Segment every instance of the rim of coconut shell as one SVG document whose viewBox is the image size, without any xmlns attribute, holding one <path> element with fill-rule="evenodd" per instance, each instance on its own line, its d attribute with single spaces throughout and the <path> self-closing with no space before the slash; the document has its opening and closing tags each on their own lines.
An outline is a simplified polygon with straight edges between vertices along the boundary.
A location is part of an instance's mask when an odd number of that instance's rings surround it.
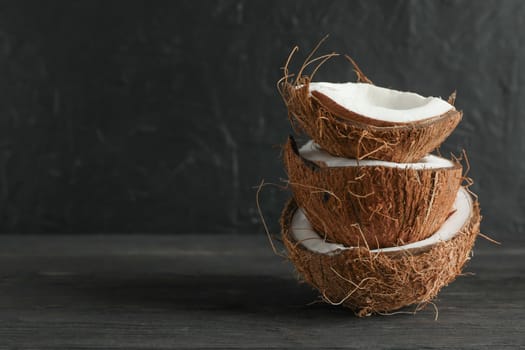
<svg viewBox="0 0 525 350">
<path fill-rule="evenodd" d="M 453 105 L 437 97 L 425 97 L 413 92 L 403 91 L 376 86 L 369 83 L 353 82 L 341 83 L 315 82 L 309 81 L 306 85 L 309 91 L 310 97 L 315 99 L 326 109 L 341 120 L 349 120 L 375 126 L 403 126 L 421 123 L 431 123 L 458 113 Z M 396 108 L 393 101 L 402 101 L 409 105 L 404 108 Z M 389 120 L 385 120 L 382 116 L 389 116 Z M 366 103 L 360 103 L 355 101 L 366 101 Z M 359 109 L 361 113 L 354 111 Z"/>
<path fill-rule="evenodd" d="M 289 107 L 294 104 L 300 104 L 307 105 L 312 104 L 310 100 L 314 100 L 327 110 L 335 120 L 344 124 L 357 125 L 364 129 L 375 130 L 380 130 L 406 128 L 418 129 L 427 127 L 432 124 L 440 122 L 446 119 L 462 118 L 463 113 L 455 109 L 456 91 L 451 94 L 446 101 L 436 97 L 438 99 L 450 105 L 450 109 L 439 114 L 411 121 L 390 121 L 373 118 L 347 109 L 342 105 L 325 94 L 318 91 L 311 91 L 310 86 L 313 78 L 320 67 L 330 59 L 341 55 L 335 52 L 314 58 L 312 57 L 326 38 L 326 36 L 312 51 L 305 60 L 297 74 L 290 73 L 288 67 L 293 56 L 298 50 L 298 46 L 294 47 L 287 60 L 283 69 L 284 73 L 283 77 L 277 82 L 278 89 L 286 105 Z M 343 56 L 352 64 L 353 69 L 357 76 L 357 84 L 365 84 L 374 85 L 372 81 L 365 75 L 354 60 L 349 55 Z M 318 63 L 314 70 L 310 75 L 304 74 L 305 69 L 313 63 Z M 421 95 L 411 92 L 405 92 L 397 90 L 378 87 L 380 89 L 385 89 L 396 93 L 416 95 L 423 98 Z M 300 93 L 300 89 L 308 89 L 308 93 Z M 342 84 L 353 84 L 349 82 Z M 292 125 L 295 125 L 291 119 Z"/>
<path fill-rule="evenodd" d="M 404 252 L 416 253 L 429 250 L 435 245 L 444 242 L 449 241 L 462 232 L 472 219 L 475 204 L 467 190 L 462 186 L 456 196 L 454 203 L 452 212 L 443 224 L 433 235 L 426 239 L 416 242 L 399 246 L 374 249 L 369 250 L 370 253 L 383 253 L 392 254 Z M 289 235 L 305 249 L 314 253 L 331 255 L 340 253 L 342 251 L 367 248 L 362 246 L 357 247 L 348 247 L 341 244 L 328 242 L 315 231 L 312 227 L 301 208 L 296 207 L 288 227 Z"/>
<path fill-rule="evenodd" d="M 456 159 L 451 160 L 432 154 L 428 154 L 416 162 L 406 163 L 402 163 L 371 159 L 366 159 L 360 160 L 335 156 L 325 151 L 313 140 L 308 140 L 304 145 L 299 148 L 294 138 L 290 135 L 288 141 L 294 154 L 302 160 L 307 166 L 317 168 L 321 167 L 332 168 L 359 167 L 381 167 L 405 169 L 424 170 L 449 169 L 456 169 L 462 166 Z"/>
</svg>

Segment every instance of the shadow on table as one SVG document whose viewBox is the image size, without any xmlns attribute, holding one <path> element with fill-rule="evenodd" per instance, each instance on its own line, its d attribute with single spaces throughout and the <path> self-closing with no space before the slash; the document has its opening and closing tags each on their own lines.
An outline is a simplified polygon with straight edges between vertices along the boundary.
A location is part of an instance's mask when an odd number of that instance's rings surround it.
<svg viewBox="0 0 525 350">
<path fill-rule="evenodd" d="M 321 303 L 317 293 L 305 284 L 299 284 L 295 279 L 270 276 L 191 275 L 168 275 L 123 276 L 115 278 L 104 276 L 64 276 L 54 280 L 63 287 L 70 286 L 61 298 L 72 298 L 74 302 L 86 302 L 110 309 L 120 308 L 172 310 L 201 311 L 217 311 L 247 313 L 256 313 L 263 315 L 284 317 L 288 316 L 297 317 L 301 314 L 314 314 L 318 316 L 323 314 L 340 315 L 347 317 L 354 315 L 351 311 Z"/>
</svg>

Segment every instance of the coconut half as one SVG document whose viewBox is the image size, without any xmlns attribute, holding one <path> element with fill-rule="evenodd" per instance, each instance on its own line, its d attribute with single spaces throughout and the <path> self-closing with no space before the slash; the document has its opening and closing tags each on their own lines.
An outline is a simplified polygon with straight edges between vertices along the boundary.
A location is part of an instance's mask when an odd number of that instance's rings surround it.
<svg viewBox="0 0 525 350">
<path fill-rule="evenodd" d="M 317 234 L 307 223 L 293 200 L 286 205 L 281 218 L 282 236 L 289 258 L 293 263 L 302 279 L 317 289 L 325 301 L 335 305 L 342 305 L 352 308 L 360 316 L 376 313 L 390 312 L 412 304 L 425 305 L 435 297 L 440 289 L 455 279 L 461 272 L 464 265 L 468 260 L 476 237 L 479 232 L 480 216 L 478 203 L 473 201 L 465 189 L 460 189 L 456 196 L 454 212 L 434 235 L 426 240 L 409 245 L 371 250 L 362 246 L 349 247 L 325 242 L 321 234 Z"/>
<path fill-rule="evenodd" d="M 465 189 L 460 188 L 455 199 L 452 213 L 438 230 L 428 238 L 412 243 L 399 246 L 394 246 L 376 249 L 370 249 L 370 253 L 397 253 L 407 251 L 414 253 L 422 252 L 429 249 L 435 244 L 440 242 L 447 241 L 454 237 L 461 229 L 468 220 L 471 214 L 473 204 L 469 194 Z M 290 233 L 294 240 L 301 243 L 305 248 L 313 252 L 324 254 L 334 254 L 341 250 L 349 250 L 358 248 L 356 247 L 349 247 L 341 244 L 328 242 L 315 231 L 308 220 L 302 209 L 298 208 L 293 217 L 291 222 Z"/>
<path fill-rule="evenodd" d="M 283 156 L 294 198 L 316 231 L 322 232 L 326 241 L 351 246 L 364 246 L 372 249 L 402 245 L 423 240 L 432 235 L 443 223 L 453 210 L 452 206 L 462 180 L 462 168 L 460 164 L 436 156 L 428 155 L 416 163 L 397 163 L 373 160 L 359 160 L 335 157 L 320 149 L 312 140 L 299 149 L 291 136 L 284 147 Z"/>
<path fill-rule="evenodd" d="M 292 124 L 307 134 L 326 151 L 337 156 L 360 159 L 377 159 L 396 162 L 415 162 L 441 145 L 460 122 L 463 114 L 453 106 L 455 94 L 450 97 L 448 102 L 436 97 L 424 97 L 417 94 L 373 86 L 355 64 L 359 79 L 368 83 L 343 83 L 311 82 L 311 77 L 303 74 L 293 80 L 288 79 L 291 75 L 285 66 L 285 75 L 279 82 L 278 87 L 288 110 L 288 115 Z"/>
</svg>

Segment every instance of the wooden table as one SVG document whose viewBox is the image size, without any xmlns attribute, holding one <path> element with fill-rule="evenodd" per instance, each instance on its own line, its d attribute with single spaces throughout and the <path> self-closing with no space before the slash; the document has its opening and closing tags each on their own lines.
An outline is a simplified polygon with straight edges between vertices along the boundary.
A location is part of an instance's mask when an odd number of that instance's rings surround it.
<svg viewBox="0 0 525 350">
<path fill-rule="evenodd" d="M 436 322 L 434 307 L 429 307 L 415 315 L 375 316 L 360 319 L 342 308 L 314 302 L 318 295 L 307 286 L 297 284 L 293 270 L 288 262 L 274 255 L 264 235 L 196 235 L 108 235 L 28 236 L 2 235 L 0 247 L 0 347 L 13 348 L 65 349 L 214 348 L 345 348 L 428 349 L 438 348 L 505 349 L 525 348 L 525 248 L 517 245 L 499 247 L 479 239 L 473 260 L 466 269 L 476 275 L 462 277 L 442 291 L 436 303 L 440 313 Z"/>
</svg>

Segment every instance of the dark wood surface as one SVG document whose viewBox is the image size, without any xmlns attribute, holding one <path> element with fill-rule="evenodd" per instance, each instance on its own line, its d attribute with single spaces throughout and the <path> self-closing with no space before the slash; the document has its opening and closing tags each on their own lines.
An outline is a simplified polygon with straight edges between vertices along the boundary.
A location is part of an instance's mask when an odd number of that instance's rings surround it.
<svg viewBox="0 0 525 350">
<path fill-rule="evenodd" d="M 289 263 L 273 254 L 265 237 L 249 235 L 165 235 L 25 236 L 3 235 L 0 246 L 0 348 L 74 349 L 143 348 L 267 348 L 357 348 L 414 349 L 446 348 L 497 349 L 525 348 L 525 248 L 518 245 L 500 247 L 478 240 L 475 255 L 465 271 L 476 274 L 462 277 L 443 290 L 436 302 L 439 312 L 437 321 L 435 309 L 430 307 L 414 315 L 375 316 L 359 319 L 343 308 L 317 303 L 317 294 L 305 285 L 299 285 Z"/>
</svg>

